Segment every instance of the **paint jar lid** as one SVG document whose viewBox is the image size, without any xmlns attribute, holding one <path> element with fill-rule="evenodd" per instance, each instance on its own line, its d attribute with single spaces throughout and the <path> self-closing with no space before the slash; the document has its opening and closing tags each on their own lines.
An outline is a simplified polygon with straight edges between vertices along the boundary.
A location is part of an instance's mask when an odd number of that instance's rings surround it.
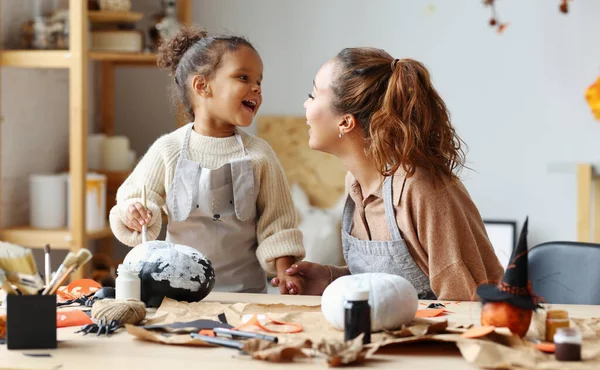
<svg viewBox="0 0 600 370">
<path fill-rule="evenodd" d="M 346 292 L 345 297 L 347 301 L 368 301 L 369 297 L 369 290 L 350 290 Z"/>
</svg>

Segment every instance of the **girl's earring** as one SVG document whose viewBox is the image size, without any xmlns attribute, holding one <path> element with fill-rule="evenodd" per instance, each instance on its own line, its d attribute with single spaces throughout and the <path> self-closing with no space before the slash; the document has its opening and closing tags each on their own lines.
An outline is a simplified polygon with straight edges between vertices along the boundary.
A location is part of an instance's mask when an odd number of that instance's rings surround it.
<svg viewBox="0 0 600 370">
<path fill-rule="evenodd" d="M 343 136 L 343 133 L 340 132 L 338 136 L 340 140 Z"/>
</svg>

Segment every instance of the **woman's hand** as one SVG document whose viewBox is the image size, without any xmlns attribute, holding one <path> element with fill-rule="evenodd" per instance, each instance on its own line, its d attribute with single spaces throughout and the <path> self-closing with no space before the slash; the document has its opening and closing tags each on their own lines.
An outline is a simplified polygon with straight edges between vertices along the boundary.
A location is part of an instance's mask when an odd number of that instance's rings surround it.
<svg viewBox="0 0 600 370">
<path fill-rule="evenodd" d="M 327 286 L 331 283 L 332 277 L 332 271 L 329 266 L 303 261 L 289 267 L 285 272 L 289 276 L 297 276 L 302 278 L 303 282 L 302 292 L 299 294 L 310 295 L 321 295 Z M 278 287 L 280 283 L 280 279 L 276 277 L 271 280 L 271 284 Z"/>
</svg>

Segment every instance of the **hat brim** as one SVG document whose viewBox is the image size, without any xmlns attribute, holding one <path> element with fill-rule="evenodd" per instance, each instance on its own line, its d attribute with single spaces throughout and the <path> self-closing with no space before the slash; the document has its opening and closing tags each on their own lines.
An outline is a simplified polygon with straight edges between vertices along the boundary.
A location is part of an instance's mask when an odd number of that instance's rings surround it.
<svg viewBox="0 0 600 370">
<path fill-rule="evenodd" d="M 533 297 L 529 296 L 518 296 L 507 293 L 498 289 L 497 285 L 491 284 L 486 284 L 478 286 L 477 290 L 477 294 L 483 302 L 505 302 L 517 307 L 521 308 L 526 309 L 536 310 L 540 306 L 534 303 Z"/>
</svg>

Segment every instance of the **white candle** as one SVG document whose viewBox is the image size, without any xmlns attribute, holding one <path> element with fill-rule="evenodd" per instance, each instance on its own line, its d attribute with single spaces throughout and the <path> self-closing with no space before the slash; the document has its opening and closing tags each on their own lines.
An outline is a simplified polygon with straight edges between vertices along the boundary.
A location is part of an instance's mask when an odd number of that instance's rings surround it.
<svg viewBox="0 0 600 370">
<path fill-rule="evenodd" d="M 126 171 L 130 169 L 129 139 L 124 136 L 112 136 L 105 139 L 102 144 L 102 169 L 108 171 Z"/>
<path fill-rule="evenodd" d="M 66 179 L 64 175 L 60 174 L 35 174 L 30 176 L 30 222 L 32 227 L 44 229 L 56 229 L 65 227 L 66 213 Z"/>
</svg>

